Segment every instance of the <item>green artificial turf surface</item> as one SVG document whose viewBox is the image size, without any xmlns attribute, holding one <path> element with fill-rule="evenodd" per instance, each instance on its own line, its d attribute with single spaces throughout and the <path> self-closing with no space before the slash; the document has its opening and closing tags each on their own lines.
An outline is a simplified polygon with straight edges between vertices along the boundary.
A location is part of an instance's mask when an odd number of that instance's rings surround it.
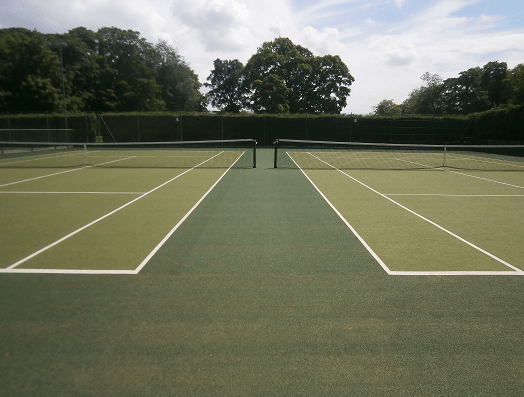
<svg viewBox="0 0 524 397">
<path fill-rule="evenodd" d="M 521 396 L 524 390 L 524 293 L 523 277 L 496 277 L 388 276 L 298 170 L 271 170 L 271 151 L 259 151 L 257 170 L 231 170 L 138 276 L 0 274 L 0 389 L 5 396 L 443 396 Z"/>
</svg>

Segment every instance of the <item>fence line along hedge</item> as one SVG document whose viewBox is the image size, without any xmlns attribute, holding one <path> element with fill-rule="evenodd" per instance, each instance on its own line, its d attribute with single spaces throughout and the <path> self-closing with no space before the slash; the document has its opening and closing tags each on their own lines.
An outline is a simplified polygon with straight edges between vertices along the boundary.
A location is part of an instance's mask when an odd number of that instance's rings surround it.
<svg viewBox="0 0 524 397">
<path fill-rule="evenodd" d="M 137 142 L 232 139 L 255 138 L 260 146 L 271 146 L 276 138 L 337 141 L 440 144 L 445 143 L 488 143 L 507 142 L 524 143 L 524 113 L 485 113 L 480 115 L 462 116 L 441 116 L 423 115 L 404 117 L 387 117 L 344 115 L 310 115 L 304 114 L 270 115 L 244 113 L 236 114 L 221 114 L 181 112 L 163 113 L 84 113 L 67 115 L 67 127 L 74 130 L 73 141 L 78 142 L 92 142 L 96 141 L 111 142 Z M 56 129 L 65 128 L 66 120 L 63 114 L 0 114 L 0 129 L 9 129 L 16 134 L 16 130 L 31 129 Z"/>
</svg>

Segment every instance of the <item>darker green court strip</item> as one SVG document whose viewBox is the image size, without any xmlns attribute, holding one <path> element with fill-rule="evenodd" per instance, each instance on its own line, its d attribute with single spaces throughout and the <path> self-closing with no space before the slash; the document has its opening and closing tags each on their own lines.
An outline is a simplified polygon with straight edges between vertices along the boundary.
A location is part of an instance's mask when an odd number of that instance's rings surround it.
<svg viewBox="0 0 524 397">
<path fill-rule="evenodd" d="M 357 239 L 302 174 L 299 170 L 276 170 L 271 168 L 272 150 L 258 150 L 259 166 L 251 170 L 232 169 L 154 257 L 143 271 L 147 272 L 260 273 L 274 272 L 281 273 L 342 273 L 358 271 L 378 272 L 383 271 Z"/>
</svg>

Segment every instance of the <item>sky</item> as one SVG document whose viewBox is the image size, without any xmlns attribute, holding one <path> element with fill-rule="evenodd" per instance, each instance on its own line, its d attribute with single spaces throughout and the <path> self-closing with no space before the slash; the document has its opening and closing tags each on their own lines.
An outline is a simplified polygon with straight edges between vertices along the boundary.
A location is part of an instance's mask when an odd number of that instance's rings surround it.
<svg viewBox="0 0 524 397">
<path fill-rule="evenodd" d="M 102 27 L 111 26 L 139 31 L 142 37 L 154 45 L 160 38 L 172 45 L 198 75 L 203 84 L 211 72 L 214 59 L 239 59 L 244 65 L 263 43 L 279 37 L 286 37 L 310 50 L 316 55 L 339 55 L 355 79 L 343 113 L 369 114 L 380 101 L 387 99 L 401 104 L 412 90 L 424 84 L 420 78 L 425 72 L 439 75 L 444 79 L 457 76 L 462 71 L 494 61 L 506 62 L 511 69 L 524 61 L 524 0 L 262 0 L 2 0 L 0 7 L 0 28 L 23 27 L 45 33 L 64 33 L 71 29 L 82 26 L 94 31 Z"/>
</svg>

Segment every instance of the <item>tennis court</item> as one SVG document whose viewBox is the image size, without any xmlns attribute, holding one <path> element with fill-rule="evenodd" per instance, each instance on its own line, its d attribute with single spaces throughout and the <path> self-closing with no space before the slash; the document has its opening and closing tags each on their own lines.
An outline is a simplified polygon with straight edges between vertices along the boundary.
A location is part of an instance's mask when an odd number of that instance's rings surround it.
<svg viewBox="0 0 524 397">
<path fill-rule="evenodd" d="M 524 226 L 524 173 L 515 171 L 524 170 L 523 157 L 514 157 L 516 147 L 496 147 L 488 154 L 486 147 L 473 147 L 477 152 L 464 152 L 455 152 L 413 145 L 404 147 L 400 145 L 352 145 L 334 144 L 335 149 L 327 150 L 328 143 L 283 140 L 294 145 L 291 149 L 280 148 L 280 161 L 275 151 L 275 165 L 298 167 L 327 202 L 359 239 L 387 273 L 393 275 L 463 275 L 474 274 L 497 275 L 523 275 L 524 255 L 521 249 Z M 308 144 L 312 147 L 296 148 Z M 410 172 L 405 169 L 422 170 Z"/>
<path fill-rule="evenodd" d="M 3 145 L 8 146 L 0 163 L 0 200 L 2 211 L 2 254 L 0 266 L 2 272 L 49 272 L 137 274 L 150 258 L 228 171 L 238 163 L 253 166 L 253 157 L 241 160 L 243 156 L 248 156 L 245 149 L 219 148 L 208 148 L 212 143 L 193 145 L 146 144 L 138 145 L 72 145 L 63 146 L 20 144 Z M 220 142 L 219 146 L 242 143 L 247 141 Z"/>
<path fill-rule="evenodd" d="M 127 395 L 159 396 L 246 395 L 311 396 L 355 395 L 370 396 L 483 395 L 520 396 L 524 390 L 524 317 L 522 234 L 523 172 L 431 168 L 423 170 L 348 169 L 315 152 L 322 166 L 307 167 L 292 150 L 282 150 L 292 165 L 274 168 L 274 149 L 256 149 L 256 162 L 248 147 L 234 150 L 237 159 L 215 167 L 199 165 L 224 149 L 184 166 L 94 166 L 117 158 L 95 160 L 81 148 L 75 165 L 50 168 L 12 166 L 0 168 L 2 259 L 0 281 L 0 379 L 6 396 Z"/>
</svg>

